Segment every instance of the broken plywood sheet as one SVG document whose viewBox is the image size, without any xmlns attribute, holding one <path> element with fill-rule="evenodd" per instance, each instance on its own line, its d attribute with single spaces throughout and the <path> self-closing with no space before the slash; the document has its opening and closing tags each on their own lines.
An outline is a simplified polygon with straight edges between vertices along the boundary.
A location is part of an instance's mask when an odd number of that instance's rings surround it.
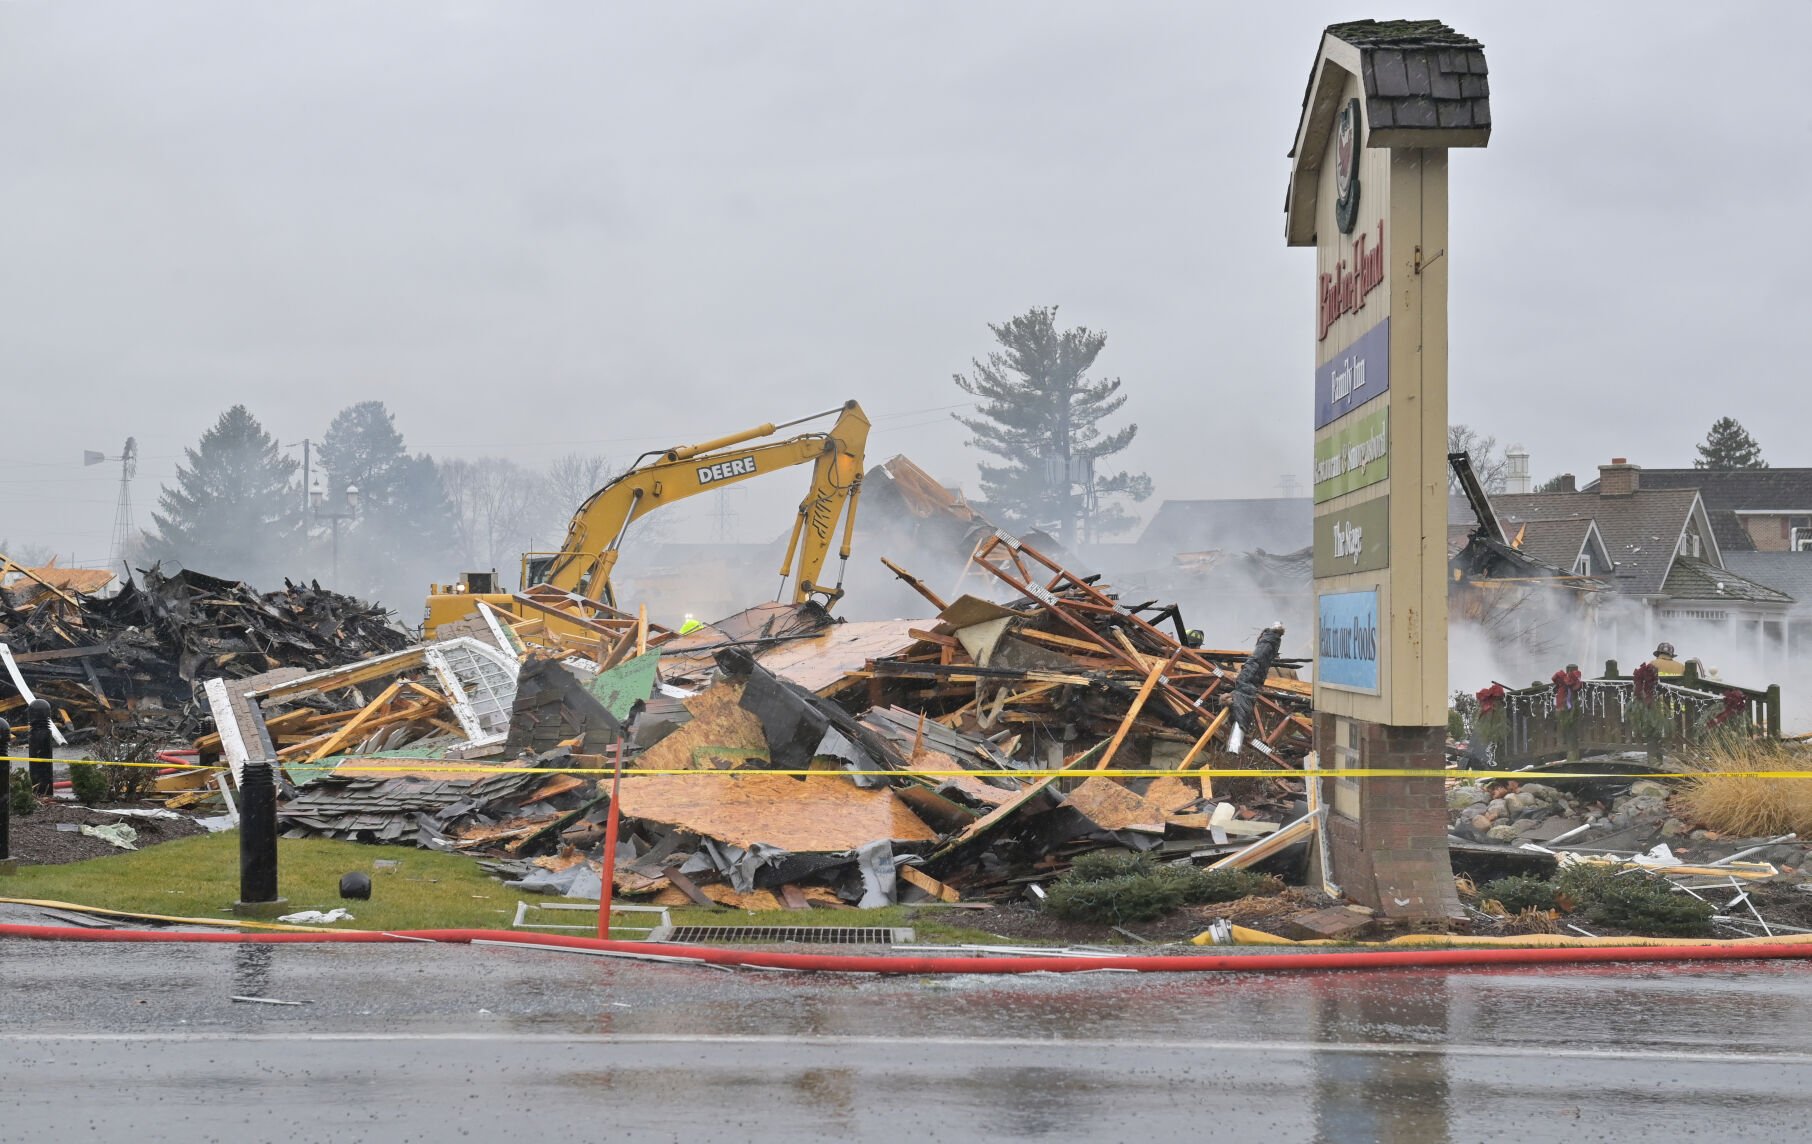
<svg viewBox="0 0 1812 1144">
<path fill-rule="evenodd" d="M 743 894 L 724 884 L 706 884 L 699 887 L 706 896 L 719 905 L 751 911 L 774 911 L 782 908 L 781 902 L 772 891 L 756 890 Z"/>
<path fill-rule="evenodd" d="M 882 839 L 898 842 L 933 842 L 937 836 L 888 788 L 862 789 L 839 777 L 799 779 L 756 771 L 714 775 L 624 775 L 621 788 L 622 815 L 668 825 L 744 848 L 762 843 L 792 852 L 832 852 L 848 850 Z"/>
<path fill-rule="evenodd" d="M 1065 800 L 1066 804 L 1084 815 L 1103 830 L 1114 831 L 1126 829 L 1160 830 L 1164 815 L 1143 798 L 1111 779 L 1091 778 L 1069 793 Z"/>
<path fill-rule="evenodd" d="M 930 620 L 883 620 L 840 623 L 811 638 L 789 641 L 766 649 L 756 656 L 757 662 L 777 676 L 815 693 L 823 693 L 841 683 L 849 673 L 862 670 L 870 660 L 902 655 L 918 642 L 908 629 L 930 626 Z"/>
<path fill-rule="evenodd" d="M 1066 796 L 1066 803 L 1083 814 L 1104 830 L 1134 829 L 1154 832 L 1161 831 L 1166 824 L 1204 827 L 1209 823 L 1206 815 L 1185 815 L 1177 812 L 1200 797 L 1195 785 L 1173 776 L 1165 776 L 1152 782 L 1142 797 L 1115 781 L 1104 778 L 1091 778 Z"/>
<path fill-rule="evenodd" d="M 643 770 L 673 770 L 714 769 L 736 765 L 746 758 L 768 758 L 767 743 L 759 718 L 740 706 L 745 688 L 743 683 L 724 681 L 687 700 L 683 704 L 693 718 L 637 757 L 633 768 Z"/>
<path fill-rule="evenodd" d="M 1196 783 L 1173 776 L 1165 776 L 1152 781 L 1145 791 L 1145 801 L 1161 811 L 1167 817 L 1172 817 L 1183 808 L 1199 800 L 1201 793 Z"/>
</svg>

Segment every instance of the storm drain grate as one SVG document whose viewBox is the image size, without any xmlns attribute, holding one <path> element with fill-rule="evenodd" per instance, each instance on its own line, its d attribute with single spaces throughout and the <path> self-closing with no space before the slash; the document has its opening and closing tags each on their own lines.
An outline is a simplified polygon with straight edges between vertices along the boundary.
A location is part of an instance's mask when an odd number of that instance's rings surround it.
<svg viewBox="0 0 1812 1144">
<path fill-rule="evenodd" d="M 911 943 L 915 932 L 909 928 L 781 926 L 674 926 L 661 940 L 680 943 L 761 944 L 794 943 L 840 945 L 884 945 Z"/>
</svg>

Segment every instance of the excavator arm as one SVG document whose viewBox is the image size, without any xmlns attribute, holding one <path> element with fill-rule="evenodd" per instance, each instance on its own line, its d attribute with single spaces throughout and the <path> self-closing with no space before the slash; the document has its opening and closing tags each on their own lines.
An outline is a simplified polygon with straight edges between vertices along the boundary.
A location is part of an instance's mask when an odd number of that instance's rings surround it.
<svg viewBox="0 0 1812 1144">
<path fill-rule="evenodd" d="M 615 611 L 611 579 L 627 529 L 635 520 L 666 505 L 780 469 L 811 464 L 812 484 L 800 504 L 780 571 L 783 592 L 787 577 L 794 578 L 794 602 L 818 599 L 829 608 L 843 595 L 841 569 L 834 586 L 819 583 L 840 520 L 844 521 L 840 557 L 845 566 L 850 555 L 869 421 L 853 399 L 836 409 L 777 425 L 769 423 L 710 441 L 643 455 L 632 468 L 589 497 L 574 514 L 560 552 L 524 555 L 524 589 L 542 584 L 575 601 Z M 503 613 L 522 614 L 529 597 L 497 591 L 494 574 L 466 573 L 457 585 L 432 585 L 424 612 L 424 636 L 433 639 L 441 627 L 477 616 L 481 603 Z M 582 640 L 596 640 L 596 624 L 543 615 L 552 630 Z M 836 415 L 832 428 L 759 444 L 752 443 L 808 421 Z"/>
<path fill-rule="evenodd" d="M 610 580 L 627 530 L 634 521 L 676 501 L 736 484 L 775 470 L 806 464 L 812 465 L 812 483 L 799 508 L 779 576 L 794 578 L 794 600 L 799 603 L 819 596 L 828 607 L 843 595 L 841 570 L 834 587 L 819 583 L 841 517 L 844 525 L 839 558 L 848 561 L 870 422 L 854 400 L 835 410 L 779 425 L 770 423 L 713 440 L 644 456 L 634 467 L 589 497 L 574 515 L 560 551 L 543 557 L 531 570 L 530 579 L 615 607 Z M 830 429 L 761 444 L 749 444 L 783 429 L 833 413 L 838 417 Z"/>
</svg>

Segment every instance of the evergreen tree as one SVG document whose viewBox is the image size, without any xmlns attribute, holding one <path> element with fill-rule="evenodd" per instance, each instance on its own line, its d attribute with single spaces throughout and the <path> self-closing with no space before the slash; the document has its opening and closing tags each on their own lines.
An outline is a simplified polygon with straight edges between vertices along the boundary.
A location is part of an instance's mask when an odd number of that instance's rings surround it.
<svg viewBox="0 0 1812 1144">
<path fill-rule="evenodd" d="M 1721 417 L 1712 425 L 1704 442 L 1695 447 L 1700 457 L 1694 462 L 1694 468 L 1712 470 L 1766 469 L 1768 465 L 1762 457 L 1759 446 L 1745 429 L 1733 418 Z"/>
<path fill-rule="evenodd" d="M 354 514 L 340 525 L 339 589 L 382 603 L 412 621 L 430 582 L 450 580 L 458 570 L 458 530 L 454 509 L 444 490 L 434 460 L 425 454 L 411 455 L 383 402 L 367 401 L 343 409 L 328 427 L 319 450 L 322 467 L 329 474 L 326 512 Z M 356 505 L 348 501 L 347 489 L 357 486 Z"/>
<path fill-rule="evenodd" d="M 955 416 L 973 435 L 968 444 L 1001 458 L 1003 464 L 980 464 L 981 487 L 990 507 L 1014 526 L 1054 527 L 1065 544 L 1075 543 L 1079 522 L 1088 539 L 1133 527 L 1137 518 L 1119 505 L 1100 506 L 1100 496 L 1121 496 L 1136 502 L 1149 498 L 1153 484 L 1145 474 L 1099 472 L 1097 462 L 1125 450 L 1138 432 L 1134 423 L 1106 433 L 1101 424 L 1124 404 L 1120 378 L 1093 380 L 1087 375 L 1106 342 L 1106 334 L 1079 327 L 1060 331 L 1055 306 L 1032 309 L 990 329 L 1001 348 L 974 363 L 972 376 L 954 375 L 956 386 L 978 399 L 976 416 Z"/>
<path fill-rule="evenodd" d="M 146 535 L 145 553 L 149 559 L 168 561 L 212 575 L 245 580 L 264 590 L 294 569 L 302 545 L 300 491 L 294 481 L 298 463 L 280 452 L 277 442 L 242 405 L 234 405 L 203 434 L 197 446 L 186 450 L 186 465 L 178 465 L 175 487 L 165 486 L 159 496 L 160 511 L 153 514 L 157 532 Z"/>
</svg>

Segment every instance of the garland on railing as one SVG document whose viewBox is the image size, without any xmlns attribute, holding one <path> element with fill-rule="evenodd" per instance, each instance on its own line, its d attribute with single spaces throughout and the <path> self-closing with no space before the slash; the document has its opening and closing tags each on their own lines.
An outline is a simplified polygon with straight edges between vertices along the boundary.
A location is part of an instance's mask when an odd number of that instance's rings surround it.
<svg viewBox="0 0 1812 1144">
<path fill-rule="evenodd" d="M 1673 713 L 1664 707 L 1659 694 L 1659 671 L 1652 662 L 1646 662 L 1636 668 L 1632 674 L 1632 690 L 1631 701 L 1627 710 L 1627 721 L 1640 742 L 1653 743 L 1665 738 L 1673 723 Z"/>
<path fill-rule="evenodd" d="M 1495 682 L 1476 693 L 1477 709 L 1473 719 L 1472 735 L 1489 748 L 1500 753 L 1506 742 L 1508 734 L 1508 722 L 1503 707 L 1506 692 L 1501 684 Z"/>
<path fill-rule="evenodd" d="M 1552 677 L 1554 705 L 1558 724 L 1563 733 L 1569 735 L 1575 730 L 1578 722 L 1579 697 L 1583 687 L 1583 676 L 1577 664 L 1568 664 L 1565 668 L 1556 671 Z"/>
</svg>

